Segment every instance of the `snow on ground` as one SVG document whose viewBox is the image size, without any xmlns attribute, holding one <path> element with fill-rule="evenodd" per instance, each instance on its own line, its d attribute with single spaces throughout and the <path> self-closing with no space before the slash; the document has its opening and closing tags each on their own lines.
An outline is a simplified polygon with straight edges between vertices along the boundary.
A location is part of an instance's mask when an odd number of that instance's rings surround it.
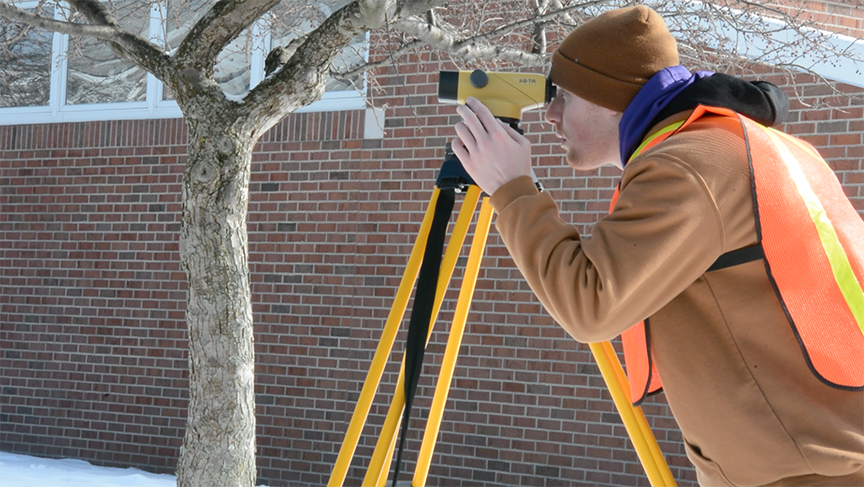
<svg viewBox="0 0 864 487">
<path fill-rule="evenodd" d="M 96 467 L 82 460 L 66 459 L 50 459 L 0 452 L 0 486 L 5 487 L 176 487 L 176 479 L 173 475 L 155 474 L 132 468 Z"/>
</svg>

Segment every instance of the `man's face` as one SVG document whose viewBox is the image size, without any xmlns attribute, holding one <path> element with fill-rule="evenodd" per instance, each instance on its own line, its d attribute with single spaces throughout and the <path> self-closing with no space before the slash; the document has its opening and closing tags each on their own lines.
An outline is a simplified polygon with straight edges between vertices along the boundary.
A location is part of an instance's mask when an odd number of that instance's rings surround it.
<svg viewBox="0 0 864 487">
<path fill-rule="evenodd" d="M 622 114 L 596 105 L 558 87 L 556 96 L 548 107 L 545 115 L 546 121 L 554 126 L 558 137 L 562 139 L 561 147 L 566 151 L 565 159 L 574 170 L 591 170 L 607 164 L 611 164 L 621 167 L 618 136 L 618 127 Z"/>
</svg>

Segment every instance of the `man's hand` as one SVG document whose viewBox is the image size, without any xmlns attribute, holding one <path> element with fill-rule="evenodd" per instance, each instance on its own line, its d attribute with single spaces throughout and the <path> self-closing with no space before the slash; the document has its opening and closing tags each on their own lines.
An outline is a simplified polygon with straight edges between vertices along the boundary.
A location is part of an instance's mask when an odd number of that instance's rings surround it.
<svg viewBox="0 0 864 487">
<path fill-rule="evenodd" d="M 531 149 L 530 142 L 510 126 L 494 117 L 487 107 L 474 97 L 469 97 L 466 105 L 457 106 L 457 112 L 464 120 L 456 125 L 457 138 L 452 141 L 453 152 L 460 160 L 464 168 L 482 190 L 491 195 L 501 186 L 518 177 L 531 175 Z"/>
</svg>

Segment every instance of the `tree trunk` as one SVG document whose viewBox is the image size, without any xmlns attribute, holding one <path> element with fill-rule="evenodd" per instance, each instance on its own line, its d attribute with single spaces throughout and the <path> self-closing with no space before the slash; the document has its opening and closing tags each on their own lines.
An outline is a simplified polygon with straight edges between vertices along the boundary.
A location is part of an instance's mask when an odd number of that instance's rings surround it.
<svg viewBox="0 0 864 487">
<path fill-rule="evenodd" d="M 188 279 L 187 321 L 189 333 L 190 397 L 187 428 L 177 467 L 177 487 L 254 487 L 256 478 L 256 465 L 253 330 L 246 221 L 252 147 L 255 142 L 251 137 L 225 129 L 226 124 L 213 120 L 203 122 L 187 119 L 189 134 L 189 154 L 183 179 L 180 257 Z"/>
</svg>

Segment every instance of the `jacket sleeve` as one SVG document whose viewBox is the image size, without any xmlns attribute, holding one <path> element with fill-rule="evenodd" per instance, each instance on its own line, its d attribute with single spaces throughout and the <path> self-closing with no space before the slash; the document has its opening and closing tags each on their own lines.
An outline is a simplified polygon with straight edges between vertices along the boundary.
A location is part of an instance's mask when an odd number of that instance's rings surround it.
<svg viewBox="0 0 864 487">
<path fill-rule="evenodd" d="M 620 193 L 613 212 L 596 223 L 591 237 L 583 239 L 575 228 L 561 219 L 556 204 L 548 193 L 538 193 L 530 179 L 525 177 L 512 181 L 501 188 L 492 196 L 491 203 L 498 212 L 496 227 L 516 264 L 545 308 L 572 337 L 581 342 L 597 342 L 611 339 L 666 305 L 703 274 L 722 252 L 725 246 L 722 222 L 717 205 L 702 178 L 686 163 L 673 157 L 659 154 L 634 160 L 623 174 Z"/>
</svg>

